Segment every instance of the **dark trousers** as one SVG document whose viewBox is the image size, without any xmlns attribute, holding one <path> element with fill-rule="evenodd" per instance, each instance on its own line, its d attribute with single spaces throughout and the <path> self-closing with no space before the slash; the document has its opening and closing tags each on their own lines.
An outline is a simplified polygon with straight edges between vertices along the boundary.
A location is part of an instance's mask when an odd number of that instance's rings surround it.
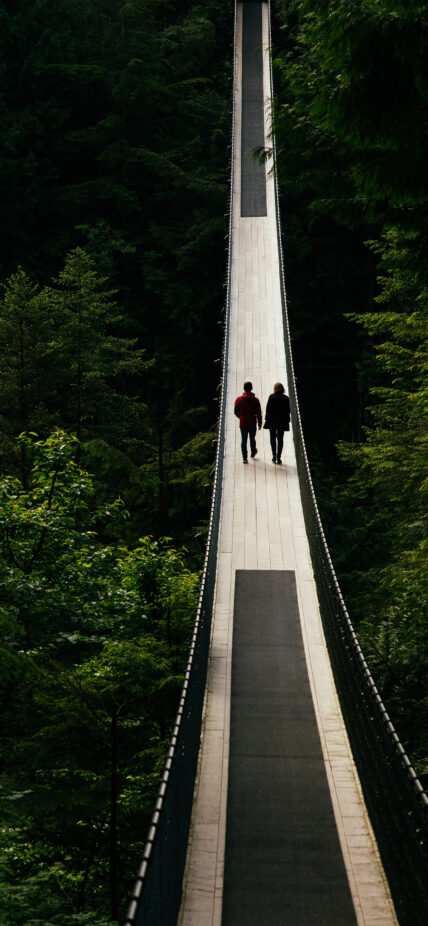
<svg viewBox="0 0 428 926">
<path fill-rule="evenodd" d="M 281 458 L 282 451 L 283 449 L 283 445 L 284 429 L 278 428 L 270 428 L 270 441 L 272 450 L 272 454 L 278 462 Z"/>
<path fill-rule="evenodd" d="M 245 461 L 247 458 L 247 442 L 249 437 L 250 441 L 250 445 L 251 453 L 254 454 L 256 449 L 256 442 L 255 438 L 256 434 L 256 426 L 251 428 L 241 427 L 241 444 L 242 456 Z"/>
</svg>

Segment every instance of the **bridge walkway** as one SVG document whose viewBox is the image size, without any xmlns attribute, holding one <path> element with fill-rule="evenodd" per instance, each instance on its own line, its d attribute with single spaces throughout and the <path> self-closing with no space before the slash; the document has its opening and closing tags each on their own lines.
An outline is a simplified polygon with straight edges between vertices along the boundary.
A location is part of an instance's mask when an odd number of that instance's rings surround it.
<svg viewBox="0 0 428 926">
<path fill-rule="evenodd" d="M 269 11 L 267 3 L 238 3 L 236 33 L 232 256 L 224 463 L 215 599 L 202 736 L 179 923 L 183 926 L 271 926 L 288 923 L 294 926 L 391 926 L 397 922 L 351 754 L 324 639 L 301 503 L 292 432 L 285 435 L 284 466 L 272 464 L 268 431 L 257 433 L 258 456 L 242 465 L 238 424 L 232 406 L 246 379 L 251 379 L 264 408 L 275 381 L 282 381 L 287 391 L 274 185 L 268 166 L 260 168 L 247 153 L 250 148 L 269 137 L 270 70 L 269 65 Z"/>
</svg>

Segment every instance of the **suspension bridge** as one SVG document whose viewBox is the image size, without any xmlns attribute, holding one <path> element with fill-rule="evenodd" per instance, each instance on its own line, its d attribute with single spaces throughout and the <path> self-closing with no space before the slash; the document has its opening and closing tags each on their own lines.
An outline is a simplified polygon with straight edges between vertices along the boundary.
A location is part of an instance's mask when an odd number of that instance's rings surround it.
<svg viewBox="0 0 428 926">
<path fill-rule="evenodd" d="M 272 79 L 270 60 L 270 3 L 249 1 L 235 3 L 234 71 L 227 296 L 221 405 L 212 509 L 200 599 L 183 691 L 159 793 L 125 926 L 394 926 L 422 926 L 428 922 L 428 802 L 383 705 L 362 654 L 338 586 L 321 525 L 307 461 L 296 392 L 289 333 L 273 143 L 270 130 Z M 275 382 L 283 382 L 292 405 L 292 425 L 285 441 L 283 467 L 273 464 L 268 431 L 257 432 L 258 454 L 243 467 L 233 401 L 250 379 L 264 407 Z M 272 156 L 264 165 L 252 157 L 252 150 L 271 146 Z"/>
</svg>

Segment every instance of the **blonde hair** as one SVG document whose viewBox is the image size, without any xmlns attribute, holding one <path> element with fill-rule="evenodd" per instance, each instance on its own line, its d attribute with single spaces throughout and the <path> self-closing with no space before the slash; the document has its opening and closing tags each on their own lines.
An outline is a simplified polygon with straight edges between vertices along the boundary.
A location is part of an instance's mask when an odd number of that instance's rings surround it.
<svg viewBox="0 0 428 926">
<path fill-rule="evenodd" d="M 281 382 L 278 382 L 274 384 L 273 388 L 273 392 L 276 393 L 283 393 L 285 392 L 284 387 Z"/>
</svg>

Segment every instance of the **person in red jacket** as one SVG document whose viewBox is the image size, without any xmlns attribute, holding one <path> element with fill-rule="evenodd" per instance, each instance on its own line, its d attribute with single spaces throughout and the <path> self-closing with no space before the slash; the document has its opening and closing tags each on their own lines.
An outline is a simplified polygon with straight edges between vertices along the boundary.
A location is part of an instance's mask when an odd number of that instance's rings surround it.
<svg viewBox="0 0 428 926">
<path fill-rule="evenodd" d="M 257 455 L 256 438 L 257 422 L 260 431 L 262 424 L 262 418 L 260 402 L 252 391 L 252 383 L 248 381 L 244 383 L 244 393 L 235 399 L 234 413 L 239 419 L 239 424 L 241 432 L 241 444 L 243 463 L 248 463 L 247 454 L 247 448 L 248 436 L 250 440 L 251 457 L 253 458 Z"/>
</svg>

